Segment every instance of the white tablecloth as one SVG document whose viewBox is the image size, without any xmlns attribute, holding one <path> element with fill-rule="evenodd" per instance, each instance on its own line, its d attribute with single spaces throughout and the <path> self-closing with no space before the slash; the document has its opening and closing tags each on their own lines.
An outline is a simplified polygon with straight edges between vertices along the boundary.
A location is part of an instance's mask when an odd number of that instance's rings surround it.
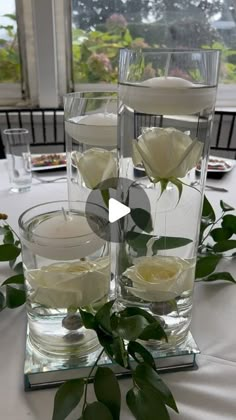
<svg viewBox="0 0 236 420">
<path fill-rule="evenodd" d="M 180 414 L 171 413 L 171 420 L 236 420 L 236 336 L 235 332 L 236 314 L 236 285 L 227 283 L 200 284 L 195 286 L 193 318 L 191 330 L 202 353 L 197 358 L 199 369 L 194 371 L 165 374 L 164 379 L 172 391 L 177 401 Z M 0 315 L 0 420 L 51 420 L 55 390 L 47 390 L 25 393 L 23 385 L 23 370 L 25 343 L 26 314 L 24 308 L 13 310 L 4 310 Z M 31 191 L 19 194 L 9 192 L 9 183 L 4 161 L 0 161 L 0 211 L 9 214 L 9 223 L 16 229 L 19 215 L 30 206 L 43 202 L 68 198 L 66 181 L 49 184 L 41 184 L 34 179 Z M 208 183 L 228 188 L 228 193 L 206 192 L 208 198 L 214 206 L 219 208 L 219 200 L 222 199 L 236 208 L 236 195 L 235 190 L 236 168 L 219 180 L 208 180 Z M 0 263 L 0 281 L 5 279 L 8 274 L 6 264 Z M 131 386 L 129 379 L 120 379 L 123 395 Z M 126 420 L 134 419 L 124 404 L 121 419 Z M 79 415 L 78 410 L 67 419 L 73 420 L 78 419 Z M 92 397 L 92 385 L 88 394 Z"/>
</svg>

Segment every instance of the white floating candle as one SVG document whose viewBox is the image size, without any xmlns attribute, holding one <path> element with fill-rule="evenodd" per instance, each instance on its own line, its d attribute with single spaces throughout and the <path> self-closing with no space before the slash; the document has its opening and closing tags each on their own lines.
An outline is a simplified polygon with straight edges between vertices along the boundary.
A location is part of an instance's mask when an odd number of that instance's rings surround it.
<svg viewBox="0 0 236 420">
<path fill-rule="evenodd" d="M 176 77 L 156 77 L 139 83 L 127 84 L 121 84 L 119 89 L 122 101 L 129 107 L 140 113 L 159 115 L 186 115 L 197 113 L 207 108 L 211 108 L 215 102 L 216 88 L 195 84 L 192 83 L 184 79 Z"/>
<path fill-rule="evenodd" d="M 117 146 L 117 115 L 113 113 L 108 113 L 103 113 L 88 114 L 83 116 L 79 116 L 72 118 L 65 122 L 65 130 L 67 134 L 71 136 L 75 140 L 89 145 L 104 146 Z"/>
<path fill-rule="evenodd" d="M 85 257 L 92 254 L 102 247 L 106 242 L 93 232 L 88 224 L 85 216 L 73 213 L 65 218 L 62 211 L 60 212 L 57 211 L 43 216 L 41 221 L 34 227 L 30 233 L 30 242 L 24 238 L 22 239 L 26 246 L 35 254 L 53 260 L 73 260 Z M 49 216 L 46 219 L 45 216 Z"/>
</svg>

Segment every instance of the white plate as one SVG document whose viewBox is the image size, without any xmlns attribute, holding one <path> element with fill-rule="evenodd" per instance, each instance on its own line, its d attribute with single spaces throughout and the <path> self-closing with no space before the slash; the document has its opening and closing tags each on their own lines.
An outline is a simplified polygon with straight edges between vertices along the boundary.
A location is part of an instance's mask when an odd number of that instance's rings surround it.
<svg viewBox="0 0 236 420">
<path fill-rule="evenodd" d="M 32 163 L 32 171 L 37 171 L 52 170 L 64 168 L 66 167 L 66 163 L 56 164 L 49 165 L 45 164 L 41 164 L 42 165 L 36 166 L 34 164 L 34 159 L 37 159 L 42 158 L 42 161 L 45 161 L 45 163 L 51 158 L 49 157 L 59 157 L 59 159 L 61 159 L 65 160 L 66 158 L 66 153 L 51 153 L 49 154 L 33 154 L 31 155 Z"/>
<path fill-rule="evenodd" d="M 221 163 L 227 165 L 224 169 L 221 169 L 217 168 L 217 165 L 214 169 L 214 167 L 209 168 L 208 166 L 207 172 L 212 173 L 226 173 L 232 170 L 234 166 L 234 164 L 230 159 L 222 158 L 218 156 L 209 156 L 208 165 L 210 164 L 214 164 L 215 163 L 216 165 Z M 201 170 L 196 167 L 196 171 L 200 172 Z M 214 161 L 216 162 L 213 162 Z"/>
</svg>

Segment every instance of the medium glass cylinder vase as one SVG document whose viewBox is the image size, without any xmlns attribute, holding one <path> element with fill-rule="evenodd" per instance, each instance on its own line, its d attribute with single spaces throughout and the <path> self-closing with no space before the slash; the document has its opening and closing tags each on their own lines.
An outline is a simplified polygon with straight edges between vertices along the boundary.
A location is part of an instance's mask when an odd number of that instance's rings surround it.
<svg viewBox="0 0 236 420">
<path fill-rule="evenodd" d="M 187 341 L 191 319 L 193 291 L 197 250 L 205 180 L 218 78 L 219 52 L 215 50 L 183 51 L 173 50 L 149 50 L 140 52 L 124 49 L 120 54 L 119 87 L 119 134 L 118 141 L 120 178 L 128 178 L 132 181 L 126 201 L 127 206 L 136 186 L 145 190 L 151 210 L 149 215 L 145 209 L 144 203 L 140 202 L 139 208 L 133 216 L 133 225 L 123 223 L 116 261 L 117 296 L 120 306 L 137 305 L 149 311 L 162 323 L 169 341 L 158 343 L 158 349 L 173 349 Z M 201 170 L 197 178 L 195 168 L 201 161 Z M 144 227 L 141 233 L 137 223 Z"/>
<path fill-rule="evenodd" d="M 100 92 L 78 92 L 65 95 L 64 100 L 66 141 L 67 159 L 68 189 L 68 195 L 69 201 L 80 200 L 84 201 L 88 198 L 88 194 L 100 184 L 108 179 L 117 176 L 116 164 L 117 158 L 117 92 L 113 91 Z"/>
<path fill-rule="evenodd" d="M 95 331 L 85 329 L 81 320 L 79 308 L 85 308 L 94 313 L 107 301 L 110 284 L 110 255 L 109 244 L 98 235 L 102 225 L 97 223 L 97 232 L 94 223 L 92 232 L 85 215 L 85 203 L 77 201 L 68 205 L 67 201 L 45 203 L 31 208 L 22 214 L 19 220 L 20 233 L 22 246 L 22 252 L 27 298 L 27 312 L 29 328 L 29 338 L 31 346 L 43 354 L 68 360 L 71 356 L 83 357 L 96 349 L 98 344 Z M 91 216 L 97 214 L 96 205 L 90 205 Z"/>
</svg>

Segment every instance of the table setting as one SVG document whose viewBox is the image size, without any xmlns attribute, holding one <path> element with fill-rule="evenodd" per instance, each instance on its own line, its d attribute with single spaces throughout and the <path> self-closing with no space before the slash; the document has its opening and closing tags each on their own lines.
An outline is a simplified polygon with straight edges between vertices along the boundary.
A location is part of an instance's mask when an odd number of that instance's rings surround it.
<svg viewBox="0 0 236 420">
<path fill-rule="evenodd" d="M 26 305 L 13 308 L 11 297 L 6 294 L 6 307 L 2 306 L 0 328 L 1 335 L 0 380 L 2 419 L 56 420 L 85 418 L 92 419 L 95 414 L 102 419 L 159 419 L 204 420 L 236 419 L 236 362 L 234 324 L 236 317 L 236 259 L 231 256 L 235 247 L 235 161 L 210 154 L 210 137 L 217 84 L 218 52 L 211 50 L 204 52 L 158 50 L 139 52 L 125 49 L 120 52 L 118 99 L 117 92 L 82 92 L 67 94 L 64 99 L 66 143 L 66 154 L 31 155 L 26 133 L 8 133 L 13 149 L 7 149 L 7 159 L 0 160 L 0 210 L 4 235 L 13 235 L 1 245 L 18 248 L 10 266 L 15 268 L 20 254 L 23 262 Z M 111 197 L 130 208 L 130 213 L 109 225 L 108 218 Z M 106 374 L 107 382 L 113 390 L 119 385 L 116 397 L 116 409 L 103 395 L 109 395 L 108 388 L 99 388 L 99 375 Z M 13 275 L 6 258 L 0 258 L 0 284 Z M 70 388 L 49 389 L 65 380 L 78 378 L 79 366 L 81 370 L 78 382 Z M 145 79 L 145 64 L 157 69 L 157 77 Z M 94 385 L 83 380 L 82 368 L 91 369 Z M 18 149 L 21 155 L 28 182 L 20 183 L 22 176 Z M 185 355 L 193 357 L 191 366 L 184 366 Z M 182 77 L 169 76 L 177 67 Z M 153 125 L 153 115 L 162 117 L 157 125 Z M 28 383 L 30 375 L 37 391 L 25 392 L 35 388 Z M 161 372 L 161 362 L 168 358 L 168 362 Z M 149 375 L 158 375 L 154 381 L 148 382 Z M 110 370 L 119 375 L 117 381 Z M 66 402 L 71 394 L 74 402 Z M 39 374 L 38 379 L 33 379 L 33 373 Z M 84 403 L 80 403 L 85 388 Z M 9 405 L 9 395 L 14 403 Z"/>
</svg>

